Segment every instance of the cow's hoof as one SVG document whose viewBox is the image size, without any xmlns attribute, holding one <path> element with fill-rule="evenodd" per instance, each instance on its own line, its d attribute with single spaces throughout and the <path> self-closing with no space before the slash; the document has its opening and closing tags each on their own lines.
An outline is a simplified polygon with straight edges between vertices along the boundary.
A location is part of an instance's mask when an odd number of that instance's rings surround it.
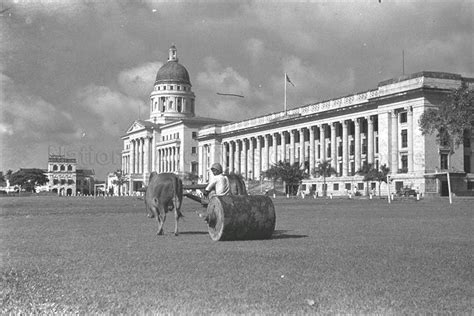
<svg viewBox="0 0 474 316">
<path fill-rule="evenodd" d="M 179 234 L 175 232 L 174 235 L 174 236 L 178 236 Z"/>
<path fill-rule="evenodd" d="M 156 235 L 160 236 L 164 235 L 163 231 L 160 231 L 156 233 L 158 234 Z"/>
</svg>

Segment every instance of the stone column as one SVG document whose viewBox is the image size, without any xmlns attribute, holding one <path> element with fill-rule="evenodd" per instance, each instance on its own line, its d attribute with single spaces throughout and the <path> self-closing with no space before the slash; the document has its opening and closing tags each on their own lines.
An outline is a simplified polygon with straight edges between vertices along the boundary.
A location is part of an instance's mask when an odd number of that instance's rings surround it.
<svg viewBox="0 0 474 316">
<path fill-rule="evenodd" d="M 247 179 L 248 178 L 247 171 L 248 152 L 248 142 L 247 138 L 242 140 L 243 144 L 243 153 L 242 170 L 243 177 Z"/>
<path fill-rule="evenodd" d="M 281 154 L 281 161 L 284 162 L 286 161 L 286 132 L 281 132 L 281 146 L 280 150 Z"/>
<path fill-rule="evenodd" d="M 129 172 L 130 174 L 134 174 L 135 168 L 135 142 L 136 141 L 132 140 L 130 142 L 130 161 Z"/>
<path fill-rule="evenodd" d="M 311 126 L 309 129 L 309 140 L 310 144 L 309 149 L 310 147 L 309 158 L 309 171 L 310 175 L 315 166 L 315 133 L 314 126 Z"/>
<path fill-rule="evenodd" d="M 371 116 L 366 117 L 368 125 L 367 138 L 367 161 L 369 164 L 373 164 L 374 162 L 374 126 L 373 117 Z"/>
<path fill-rule="evenodd" d="M 355 147 L 354 155 L 355 167 L 355 172 L 357 172 L 361 167 L 361 146 L 360 127 L 360 120 L 361 119 L 357 118 L 354 120 L 355 128 L 355 133 L 354 137 Z"/>
<path fill-rule="evenodd" d="M 230 141 L 229 144 L 229 173 L 235 173 L 234 166 L 234 150 L 233 146 L 234 142 L 232 141 Z"/>
<path fill-rule="evenodd" d="M 396 110 L 393 110 L 391 114 L 391 122 L 392 128 L 391 139 L 392 145 L 391 150 L 392 148 L 391 157 L 391 173 L 394 174 L 398 173 L 398 120 L 398 114 Z"/>
<path fill-rule="evenodd" d="M 326 137 L 325 133 L 326 129 L 326 124 L 322 124 L 320 127 L 320 160 L 321 162 L 326 160 Z"/>
<path fill-rule="evenodd" d="M 343 150 L 342 165 L 342 176 L 347 176 L 348 174 L 348 166 L 349 162 L 348 155 L 348 121 L 344 120 L 342 124 L 343 124 L 342 146 Z"/>
<path fill-rule="evenodd" d="M 296 130 L 291 130 L 290 133 L 290 151 L 289 155 L 290 161 L 290 165 L 293 165 L 295 161 L 295 136 Z"/>
<path fill-rule="evenodd" d="M 277 133 L 273 133 L 272 136 L 273 155 L 273 162 L 271 163 L 276 164 L 278 161 L 278 149 L 277 142 L 278 136 L 277 138 Z"/>
<path fill-rule="evenodd" d="M 155 129 L 153 129 L 153 134 L 151 144 L 151 152 L 152 156 L 151 160 L 151 170 L 152 172 L 157 170 L 156 161 L 156 142 L 157 134 Z"/>
<path fill-rule="evenodd" d="M 203 147 L 204 146 L 200 145 L 198 147 L 198 176 L 202 178 L 200 179 L 203 183 L 204 176 L 203 167 L 203 161 L 204 163 L 203 156 L 203 151 L 204 153 Z"/>
<path fill-rule="evenodd" d="M 413 133 L 413 109 L 412 107 L 408 107 L 407 112 L 407 127 L 408 125 L 407 132 L 408 136 L 407 134 L 408 140 L 407 138 L 408 152 L 408 172 L 410 173 L 414 172 L 414 161 L 413 152 L 414 154 L 413 145 L 413 140 L 414 142 Z"/>
<path fill-rule="evenodd" d="M 144 140 L 144 166 L 143 173 L 144 177 L 144 181 L 146 184 L 148 180 L 148 176 L 150 172 L 149 154 L 150 148 L 150 137 L 146 137 Z"/>
<path fill-rule="evenodd" d="M 142 149 L 141 138 L 139 138 L 135 141 L 137 141 L 137 149 L 136 166 L 136 173 L 140 174 L 141 172 L 141 163 Z"/>
<path fill-rule="evenodd" d="M 300 142 L 299 140 L 300 145 L 299 156 L 300 169 L 305 169 L 305 151 L 304 128 L 301 128 L 299 131 L 299 136 Z"/>
<path fill-rule="evenodd" d="M 266 134 L 265 136 L 264 134 L 264 143 L 265 151 L 263 167 L 262 166 L 263 171 L 265 171 L 269 169 L 270 154 L 269 141 L 270 135 Z"/>
<path fill-rule="evenodd" d="M 254 162 L 255 160 L 255 166 L 254 170 L 255 174 L 255 179 L 259 179 L 260 177 L 262 166 L 263 156 L 261 138 L 263 137 L 259 136 L 256 136 L 256 152 Z"/>
<path fill-rule="evenodd" d="M 240 174 L 241 172 L 241 142 L 240 140 L 236 140 L 235 145 L 236 145 L 235 160 L 235 169 L 237 174 Z"/>
<path fill-rule="evenodd" d="M 331 124 L 331 166 L 334 170 L 338 170 L 338 154 L 337 150 L 338 146 L 336 139 L 336 122 L 335 122 Z"/>
</svg>

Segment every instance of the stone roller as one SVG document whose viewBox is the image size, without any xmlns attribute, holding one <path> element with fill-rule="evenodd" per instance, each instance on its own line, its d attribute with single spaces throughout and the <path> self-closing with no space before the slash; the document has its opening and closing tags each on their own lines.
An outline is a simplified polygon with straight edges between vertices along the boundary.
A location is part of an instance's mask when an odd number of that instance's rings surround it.
<svg viewBox="0 0 474 316">
<path fill-rule="evenodd" d="M 207 207 L 208 219 L 208 229 L 210 237 L 214 241 L 247 240 L 267 239 L 271 238 L 275 228 L 276 222 L 276 218 L 274 206 L 271 199 L 267 196 L 253 195 L 230 195 L 226 196 L 215 196 L 211 198 Z"/>
</svg>

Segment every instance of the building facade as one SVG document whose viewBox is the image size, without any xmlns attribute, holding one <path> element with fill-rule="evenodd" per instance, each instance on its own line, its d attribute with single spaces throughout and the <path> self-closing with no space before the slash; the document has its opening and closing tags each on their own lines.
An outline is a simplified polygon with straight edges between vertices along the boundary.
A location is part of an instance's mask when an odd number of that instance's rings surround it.
<svg viewBox="0 0 474 316">
<path fill-rule="evenodd" d="M 446 171 L 450 173 L 453 190 L 462 191 L 472 187 L 474 179 L 474 149 L 473 132 L 469 131 L 463 144 L 452 153 L 448 148 L 438 145 L 434 135 L 423 135 L 417 123 L 425 110 L 439 105 L 450 90 L 460 87 L 462 81 L 473 86 L 474 78 L 465 78 L 456 74 L 433 72 L 422 72 L 382 82 L 375 89 L 322 102 L 302 106 L 291 110 L 274 113 L 238 122 L 209 126 L 199 131 L 199 177 L 206 183 L 209 178 L 209 165 L 219 161 L 229 173 L 241 174 L 244 178 L 258 180 L 263 176 L 263 172 L 279 161 L 297 163 L 309 173 L 323 161 L 329 162 L 336 173 L 325 180 L 328 194 L 343 195 L 357 190 L 363 194 L 375 190 L 385 191 L 389 189 L 393 192 L 402 188 L 411 188 L 423 194 L 444 195 L 447 191 Z M 389 186 L 373 182 L 366 184 L 357 172 L 365 163 L 373 164 L 376 169 L 385 164 L 390 170 Z M 323 179 L 311 176 L 303 182 L 303 190 L 323 193 Z"/>
<path fill-rule="evenodd" d="M 149 118 L 145 120 L 135 120 L 122 138 L 124 146 L 122 152 L 122 171 L 129 182 L 124 187 L 124 194 L 134 194 L 147 184 L 151 172 L 173 172 L 185 176 L 189 175 L 198 177 L 198 144 L 197 137 L 199 129 L 210 124 L 222 124 L 228 121 L 196 116 L 195 111 L 195 98 L 188 72 L 184 66 L 179 63 L 176 46 L 172 45 L 169 50 L 168 61 L 158 70 L 153 89 L 150 95 L 149 112 Z"/>
<path fill-rule="evenodd" d="M 67 158 L 61 155 L 50 155 L 48 159 L 48 168 L 46 172 L 47 178 L 48 176 L 47 190 L 62 196 L 74 196 L 80 194 L 85 195 L 92 194 L 94 182 L 94 171 L 90 169 L 77 169 L 77 163 L 75 158 Z"/>
</svg>

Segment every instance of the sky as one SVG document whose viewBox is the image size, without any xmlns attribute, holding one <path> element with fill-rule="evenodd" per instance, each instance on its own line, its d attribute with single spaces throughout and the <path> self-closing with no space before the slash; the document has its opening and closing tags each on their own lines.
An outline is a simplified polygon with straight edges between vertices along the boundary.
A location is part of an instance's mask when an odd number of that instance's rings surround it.
<svg viewBox="0 0 474 316">
<path fill-rule="evenodd" d="M 406 1 L 384 0 L 352 1 L 157 1 L 149 0 L 120 1 L 90 0 L 74 1 L 58 0 L 52 1 L 0 0 L 0 171 L 23 168 L 47 168 L 48 154 L 61 154 L 77 159 L 78 167 L 94 169 L 99 180 L 104 180 L 107 173 L 120 169 L 123 144 L 121 137 L 136 119 L 147 119 L 149 115 L 149 98 L 158 70 L 167 60 L 169 47 L 174 43 L 178 50 L 179 62 L 187 68 L 196 98 L 196 115 L 235 121 L 284 110 L 284 73 L 295 84 L 286 86 L 288 109 L 377 88 L 381 81 L 420 71 L 442 71 L 474 78 L 473 47 L 473 1 Z M 245 98 L 220 95 L 216 93 L 240 94 Z"/>
</svg>

